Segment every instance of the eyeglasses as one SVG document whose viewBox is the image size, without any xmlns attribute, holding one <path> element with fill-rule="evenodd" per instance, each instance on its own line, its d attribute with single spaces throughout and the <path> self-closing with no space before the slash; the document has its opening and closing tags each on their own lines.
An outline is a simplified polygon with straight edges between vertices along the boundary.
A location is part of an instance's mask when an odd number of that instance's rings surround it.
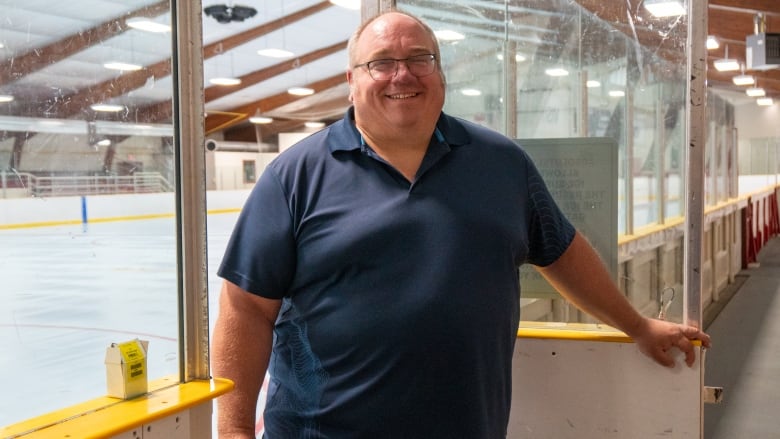
<svg viewBox="0 0 780 439">
<path fill-rule="evenodd" d="M 366 67 L 371 78 L 376 81 L 388 81 L 395 77 L 398 71 L 399 66 L 399 62 L 404 62 L 409 72 L 416 77 L 421 77 L 429 75 L 434 72 L 436 64 L 436 56 L 433 54 L 414 55 L 404 59 L 379 59 L 356 65 L 352 68 Z"/>
</svg>

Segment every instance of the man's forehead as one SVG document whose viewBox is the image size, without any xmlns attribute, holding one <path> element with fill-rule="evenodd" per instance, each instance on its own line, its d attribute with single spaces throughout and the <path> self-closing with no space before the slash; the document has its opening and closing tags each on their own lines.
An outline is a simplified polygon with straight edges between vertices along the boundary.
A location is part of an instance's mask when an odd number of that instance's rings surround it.
<svg viewBox="0 0 780 439">
<path fill-rule="evenodd" d="M 402 44 L 415 51 L 429 53 L 431 49 L 429 46 L 431 42 L 429 36 L 419 22 L 408 16 L 401 14 L 386 14 L 371 22 L 362 33 L 358 42 L 358 46 L 361 51 L 367 53 L 379 53 L 389 51 L 393 49 L 392 47 L 382 47 L 376 43 L 384 40 L 387 42 Z"/>
</svg>

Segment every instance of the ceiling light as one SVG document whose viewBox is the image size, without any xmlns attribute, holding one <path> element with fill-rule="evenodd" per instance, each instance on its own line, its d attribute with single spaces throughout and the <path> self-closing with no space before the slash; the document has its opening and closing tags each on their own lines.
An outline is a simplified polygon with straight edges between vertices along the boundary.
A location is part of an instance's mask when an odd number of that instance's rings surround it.
<svg viewBox="0 0 780 439">
<path fill-rule="evenodd" d="M 118 112 L 123 110 L 126 108 L 122 105 L 106 104 L 94 104 L 90 106 L 91 110 L 102 112 Z"/>
<path fill-rule="evenodd" d="M 707 40 L 706 41 L 706 47 L 708 50 L 712 50 L 717 49 L 720 47 L 719 43 L 716 37 L 712 36 L 708 36 Z"/>
<path fill-rule="evenodd" d="M 622 90 L 610 90 L 607 94 L 611 97 L 623 97 L 625 96 L 625 92 Z"/>
<path fill-rule="evenodd" d="M 141 69 L 143 67 L 140 65 L 134 64 L 115 61 L 109 62 L 103 64 L 104 67 L 108 69 L 124 71 L 136 71 Z"/>
<path fill-rule="evenodd" d="M 645 0 L 644 3 L 645 8 L 655 17 L 665 17 L 686 15 L 687 10 L 679 0 Z"/>
<path fill-rule="evenodd" d="M 588 80 L 586 83 L 586 87 L 589 88 L 593 88 L 600 87 L 601 85 L 601 83 L 599 81 L 595 80 Z"/>
<path fill-rule="evenodd" d="M 760 98 L 756 100 L 757 105 L 762 106 L 769 106 L 773 105 L 773 99 L 771 98 Z"/>
<path fill-rule="evenodd" d="M 568 71 L 562 68 L 551 68 L 545 70 L 545 74 L 555 77 L 567 76 L 569 73 Z"/>
<path fill-rule="evenodd" d="M 330 0 L 330 3 L 347 9 L 354 10 L 359 10 L 361 5 L 361 0 Z"/>
<path fill-rule="evenodd" d="M 515 61 L 518 62 L 522 62 L 526 60 L 527 58 L 523 55 L 518 53 L 518 54 L 515 55 Z M 503 53 L 498 53 L 496 56 L 499 61 L 503 61 L 504 58 Z"/>
<path fill-rule="evenodd" d="M 754 87 L 746 89 L 746 94 L 751 97 L 761 97 L 766 95 L 766 93 L 764 89 L 759 87 Z"/>
<path fill-rule="evenodd" d="M 0 103 L 5 103 L 10 102 L 14 100 L 14 96 L 10 95 L 0 95 Z"/>
<path fill-rule="evenodd" d="M 434 32 L 435 36 L 440 40 L 445 41 L 456 41 L 463 40 L 466 36 L 456 31 L 448 30 L 439 30 Z"/>
<path fill-rule="evenodd" d="M 304 125 L 308 128 L 321 128 L 325 126 L 325 124 L 324 122 L 314 121 L 306 121 Z"/>
<path fill-rule="evenodd" d="M 208 81 L 212 84 L 222 86 L 234 86 L 240 84 L 241 80 L 238 78 L 220 77 L 216 77 L 218 78 L 213 78 Z"/>
<path fill-rule="evenodd" d="M 462 89 L 461 92 L 463 95 L 468 96 L 479 96 L 483 93 L 480 90 L 476 89 Z"/>
<path fill-rule="evenodd" d="M 734 71 L 739 70 L 740 66 L 737 60 L 724 58 L 725 59 L 721 59 L 715 60 L 713 64 L 716 70 L 721 71 Z"/>
<path fill-rule="evenodd" d="M 140 30 L 149 32 L 158 33 L 168 32 L 172 29 L 169 25 L 158 23 L 146 18 L 133 18 L 126 21 L 126 23 L 129 27 Z"/>
<path fill-rule="evenodd" d="M 108 146 L 112 143 L 110 139 L 103 139 L 95 143 L 98 145 L 101 146 Z"/>
<path fill-rule="evenodd" d="M 3 43 L 1 41 L 0 43 L 0 49 L 4 48 L 5 47 Z"/>
<path fill-rule="evenodd" d="M 273 122 L 273 118 L 261 116 L 254 116 L 249 118 L 250 123 L 257 124 L 267 124 Z"/>
<path fill-rule="evenodd" d="M 742 74 L 743 75 L 738 75 L 733 77 L 732 80 L 735 85 L 741 86 L 748 85 L 752 85 L 755 83 L 755 79 L 752 75 L 748 75 Z"/>
<path fill-rule="evenodd" d="M 737 60 L 728 57 L 728 45 L 726 45 L 725 50 L 725 58 L 714 60 L 713 65 L 717 71 L 732 71 L 739 70 L 741 66 Z"/>
<path fill-rule="evenodd" d="M 314 94 L 314 90 L 310 88 L 304 87 L 293 87 L 289 89 L 288 88 L 288 93 L 293 95 L 300 96 L 306 96 Z"/>
<path fill-rule="evenodd" d="M 283 49 L 271 48 L 263 49 L 257 51 L 258 55 L 274 58 L 283 58 L 292 57 L 294 53 Z"/>
</svg>

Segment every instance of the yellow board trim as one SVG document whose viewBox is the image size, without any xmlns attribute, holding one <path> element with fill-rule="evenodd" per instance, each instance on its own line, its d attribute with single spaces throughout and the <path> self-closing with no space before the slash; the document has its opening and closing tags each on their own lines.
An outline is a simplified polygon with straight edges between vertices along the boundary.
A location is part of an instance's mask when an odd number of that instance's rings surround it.
<svg viewBox="0 0 780 439">
<path fill-rule="evenodd" d="M 0 437 L 5 439 L 16 438 L 102 438 L 117 435 L 211 401 L 215 398 L 232 390 L 234 386 L 232 381 L 225 379 L 200 380 L 181 383 L 173 376 L 150 383 L 150 392 L 140 397 L 124 400 L 105 396 L 49 413 L 6 427 L 0 427 Z"/>
<path fill-rule="evenodd" d="M 79 225 L 83 224 L 83 220 L 61 220 L 59 221 L 54 221 L 23 223 L 0 224 L 0 230 L 23 229 L 31 228 L 48 227 Z M 171 218 L 175 217 L 175 213 L 160 213 L 156 214 L 149 214 L 113 217 L 93 218 L 88 219 L 88 224 L 95 223 L 120 222 L 125 221 L 145 220 L 167 218 Z M 221 209 L 212 209 L 207 211 L 207 215 L 216 214 L 237 213 L 241 212 L 241 208 L 225 208 Z"/>
<path fill-rule="evenodd" d="M 555 322 L 544 322 L 522 321 L 517 333 L 517 338 L 551 339 L 581 341 L 593 341 L 627 343 L 633 343 L 633 339 L 624 333 L 604 324 L 569 323 Z M 701 346 L 701 340 L 692 340 L 693 346 Z"/>
</svg>

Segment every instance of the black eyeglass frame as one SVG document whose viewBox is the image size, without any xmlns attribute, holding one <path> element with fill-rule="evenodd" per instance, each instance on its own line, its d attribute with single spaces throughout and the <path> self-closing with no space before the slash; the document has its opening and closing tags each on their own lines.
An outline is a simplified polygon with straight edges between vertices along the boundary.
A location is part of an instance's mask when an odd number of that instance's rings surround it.
<svg viewBox="0 0 780 439">
<path fill-rule="evenodd" d="M 389 81 L 397 75 L 400 62 L 404 62 L 410 73 L 418 78 L 428 76 L 436 71 L 437 63 L 437 56 L 433 53 L 423 54 L 415 55 L 402 59 L 386 58 L 373 60 L 353 66 L 353 70 L 362 67 L 366 68 L 371 78 L 376 81 Z M 391 60 L 394 64 L 394 68 L 392 72 L 392 75 L 385 79 L 378 79 L 374 77 L 375 72 L 372 67 L 375 63 L 390 62 Z M 425 60 L 429 61 L 432 67 L 430 72 L 420 75 L 415 74 L 409 66 L 410 66 L 409 62 L 415 60 Z"/>
</svg>

